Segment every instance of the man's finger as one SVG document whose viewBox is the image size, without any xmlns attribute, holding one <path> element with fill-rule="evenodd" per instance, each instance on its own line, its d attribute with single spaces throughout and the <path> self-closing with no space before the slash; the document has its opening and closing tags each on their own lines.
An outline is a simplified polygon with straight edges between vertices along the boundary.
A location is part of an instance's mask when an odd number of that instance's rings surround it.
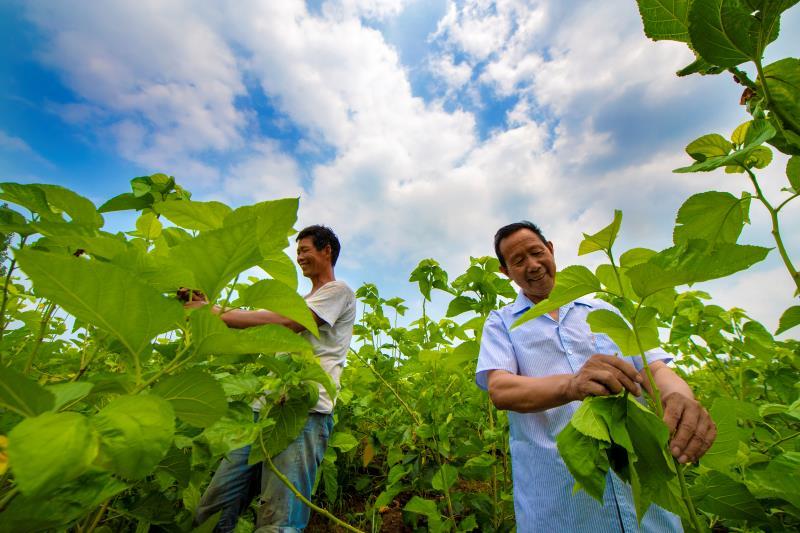
<svg viewBox="0 0 800 533">
<path fill-rule="evenodd" d="M 688 462 L 695 462 L 710 446 L 712 441 L 707 440 L 711 424 L 711 419 L 707 416 L 700 416 L 698 422 L 695 432 L 682 454 L 688 459 Z"/>
<path fill-rule="evenodd" d="M 675 433 L 678 423 L 681 419 L 684 405 L 677 402 L 667 402 L 665 406 L 664 417 L 664 422 L 667 426 L 671 435 Z"/>
<path fill-rule="evenodd" d="M 673 455 L 682 463 L 688 462 L 688 458 L 685 453 L 685 449 L 691 437 L 694 435 L 697 428 L 700 411 L 699 407 L 694 408 L 689 404 L 683 411 L 675 434 L 670 443 L 670 447 Z"/>
<path fill-rule="evenodd" d="M 641 376 L 634 366 L 630 362 L 615 356 L 604 356 L 603 361 L 604 362 L 614 367 L 623 373 L 631 382 L 641 382 Z"/>
<path fill-rule="evenodd" d="M 605 385 L 599 382 L 591 380 L 585 383 L 583 389 L 587 396 L 605 396 L 613 394 Z"/>
<path fill-rule="evenodd" d="M 599 383 L 605 387 L 612 394 L 616 394 L 622 391 L 623 386 L 617 378 L 614 371 L 610 369 L 602 369 L 593 371 L 591 378 L 592 381 Z"/>
</svg>

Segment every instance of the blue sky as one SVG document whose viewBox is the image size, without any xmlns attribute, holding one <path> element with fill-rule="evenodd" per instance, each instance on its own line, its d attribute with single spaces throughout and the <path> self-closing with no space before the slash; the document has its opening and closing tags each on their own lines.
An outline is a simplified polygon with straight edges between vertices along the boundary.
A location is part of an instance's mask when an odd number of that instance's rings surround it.
<svg viewBox="0 0 800 533">
<path fill-rule="evenodd" d="M 684 146 L 695 137 L 714 131 L 728 133 L 748 116 L 737 105 L 740 89 L 728 76 L 676 78 L 673 73 L 692 59 L 684 45 L 646 40 L 634 1 L 593 2 L 402 0 L 319 0 L 312 2 L 239 2 L 225 6 L 215 2 L 117 0 L 105 2 L 2 2 L 0 6 L 0 170 L 7 181 L 56 183 L 70 187 L 98 203 L 127 189 L 131 177 L 159 172 L 172 174 L 199 199 L 215 199 L 238 205 L 284 196 L 301 196 L 300 225 L 323 222 L 338 231 L 345 245 L 338 275 L 355 287 L 366 281 L 377 283 L 384 296 L 403 296 L 418 310 L 420 297 L 406 280 L 419 259 L 436 257 L 455 278 L 473 256 L 492 254 L 491 239 L 496 227 L 525 217 L 540 223 L 555 243 L 560 267 L 574 262 L 581 231 L 595 231 L 609 222 L 615 207 L 625 211 L 621 246 L 668 247 L 675 213 L 685 197 L 709 188 L 739 193 L 747 184 L 724 174 L 677 176 L 670 170 L 685 163 Z M 775 255 L 751 272 L 709 285 L 723 306 L 742 306 L 773 328 L 782 309 L 791 304 L 790 282 Z M 769 49 L 768 60 L 795 54 L 800 16 L 798 8 L 784 17 L 781 38 Z M 753 225 L 744 233 L 744 241 L 769 245 L 766 218 L 753 207 Z M 769 194 L 780 195 L 782 158 L 778 157 L 764 177 Z M 790 250 L 800 249 L 798 216 L 787 210 L 786 229 Z M 112 229 L 121 229 L 131 218 L 106 217 Z"/>
</svg>

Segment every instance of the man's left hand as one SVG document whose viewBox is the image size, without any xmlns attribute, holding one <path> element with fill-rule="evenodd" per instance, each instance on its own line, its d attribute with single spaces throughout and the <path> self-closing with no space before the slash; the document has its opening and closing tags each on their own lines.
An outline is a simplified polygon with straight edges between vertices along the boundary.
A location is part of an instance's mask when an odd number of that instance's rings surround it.
<svg viewBox="0 0 800 533">
<path fill-rule="evenodd" d="M 662 399 L 664 410 L 664 421 L 668 427 L 672 436 L 669 444 L 671 453 L 681 463 L 696 462 L 712 445 L 716 437 L 717 429 L 709 414 L 697 401 L 678 392 L 672 392 Z"/>
</svg>

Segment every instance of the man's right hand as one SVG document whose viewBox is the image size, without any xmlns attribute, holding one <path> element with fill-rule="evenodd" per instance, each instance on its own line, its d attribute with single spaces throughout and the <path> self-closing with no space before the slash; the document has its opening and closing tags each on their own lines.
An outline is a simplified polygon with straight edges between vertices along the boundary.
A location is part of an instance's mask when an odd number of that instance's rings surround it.
<svg viewBox="0 0 800 533">
<path fill-rule="evenodd" d="M 618 357 L 609 355 L 595 354 L 585 363 L 577 373 L 572 376 L 568 385 L 567 396 L 571 401 L 582 400 L 588 396 L 600 396 L 616 394 L 626 389 L 636 396 L 641 394 L 640 384 L 642 379 L 638 372 L 632 364 Z"/>
</svg>

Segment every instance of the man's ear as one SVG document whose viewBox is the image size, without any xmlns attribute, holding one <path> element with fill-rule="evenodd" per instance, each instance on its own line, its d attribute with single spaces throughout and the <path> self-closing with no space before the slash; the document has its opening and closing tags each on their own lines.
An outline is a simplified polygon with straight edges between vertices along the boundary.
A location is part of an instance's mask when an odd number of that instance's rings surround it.
<svg viewBox="0 0 800 533">
<path fill-rule="evenodd" d="M 552 242 L 553 241 L 547 241 L 545 245 L 549 250 L 552 253 L 550 254 L 554 254 L 554 246 Z"/>
<path fill-rule="evenodd" d="M 330 244 L 327 244 L 322 250 L 324 254 L 331 262 L 332 264 L 332 248 Z"/>
</svg>

